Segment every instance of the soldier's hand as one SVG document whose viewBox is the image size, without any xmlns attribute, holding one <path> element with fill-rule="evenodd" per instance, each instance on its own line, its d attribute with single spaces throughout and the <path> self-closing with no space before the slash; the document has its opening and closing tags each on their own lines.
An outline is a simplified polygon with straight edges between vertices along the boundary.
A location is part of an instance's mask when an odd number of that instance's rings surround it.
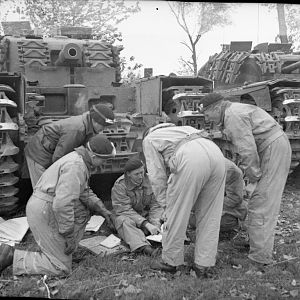
<svg viewBox="0 0 300 300">
<path fill-rule="evenodd" d="M 257 184 L 257 182 L 253 182 L 255 183 L 248 183 L 245 188 L 246 194 L 248 198 L 252 198 L 251 197 L 253 193 L 256 188 Z"/>
<path fill-rule="evenodd" d="M 108 212 L 104 214 L 105 219 L 110 230 L 115 231 L 114 221 L 115 217 L 111 212 L 107 211 Z"/>
<path fill-rule="evenodd" d="M 68 255 L 72 254 L 75 251 L 76 247 L 76 242 L 73 234 L 69 234 L 71 235 L 64 236 L 66 244 L 66 247 L 64 251 L 65 254 Z"/>
<path fill-rule="evenodd" d="M 160 229 L 157 227 L 148 222 L 145 224 L 145 228 L 149 231 L 151 235 L 155 235 L 160 233 Z"/>
</svg>

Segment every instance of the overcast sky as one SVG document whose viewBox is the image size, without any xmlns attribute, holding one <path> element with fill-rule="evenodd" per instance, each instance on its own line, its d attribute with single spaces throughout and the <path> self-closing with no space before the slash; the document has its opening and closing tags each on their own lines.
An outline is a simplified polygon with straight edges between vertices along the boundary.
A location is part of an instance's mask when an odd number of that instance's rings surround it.
<svg viewBox="0 0 300 300">
<path fill-rule="evenodd" d="M 119 28 L 123 35 L 123 41 L 124 49 L 120 55 L 127 57 L 134 56 L 137 62 L 143 64 L 143 68 L 153 67 L 153 75 L 167 75 L 172 72 L 177 72 L 180 67 L 178 61 L 180 56 L 187 58 L 189 53 L 186 47 L 179 42 L 183 41 L 187 41 L 187 36 L 178 24 L 169 7 L 167 1 L 140 0 L 141 11 L 131 16 L 126 20 L 119 24 Z M 257 3 L 239 3 L 238 7 L 231 13 L 232 25 L 220 28 L 216 28 L 212 31 L 202 36 L 198 44 L 199 68 L 208 60 L 209 56 L 221 52 L 221 44 L 228 44 L 232 41 L 252 41 L 252 46 L 264 42 L 275 42 L 275 38 L 278 33 L 278 26 L 277 15 L 275 11 L 269 12 L 265 6 Z M 12 20 L 17 20 L 15 15 Z"/>
<path fill-rule="evenodd" d="M 134 56 L 137 62 L 142 63 L 144 67 L 152 67 L 154 75 L 167 75 L 171 72 L 175 72 L 179 70 L 178 58 L 181 56 L 185 57 L 189 54 L 187 48 L 179 42 L 186 40 L 186 35 L 177 23 L 175 18 L 170 10 L 167 1 L 140 0 L 141 11 L 120 24 L 119 27 L 123 34 L 123 44 L 125 48 L 121 54 L 127 57 Z M 217 28 L 203 36 L 199 42 L 199 53 L 200 67 L 207 61 L 210 55 L 221 51 L 221 44 L 228 44 L 232 41 L 253 41 L 252 46 L 262 42 L 275 42 L 275 38 L 278 33 L 278 28 L 277 15 L 275 11 L 269 12 L 267 8 L 257 3 L 240 3 L 239 7 L 231 14 L 233 25 L 221 28 Z"/>
</svg>

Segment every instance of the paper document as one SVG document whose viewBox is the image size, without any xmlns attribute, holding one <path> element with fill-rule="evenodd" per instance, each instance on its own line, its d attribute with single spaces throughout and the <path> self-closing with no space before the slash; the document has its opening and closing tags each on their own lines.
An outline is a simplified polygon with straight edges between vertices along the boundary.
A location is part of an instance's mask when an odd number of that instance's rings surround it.
<svg viewBox="0 0 300 300">
<path fill-rule="evenodd" d="M 146 237 L 148 240 L 157 242 L 161 243 L 162 241 L 162 234 L 161 234 L 164 230 L 163 225 L 165 224 L 161 224 L 160 231 L 162 232 L 159 234 L 146 236 Z"/>
<path fill-rule="evenodd" d="M 106 247 L 109 248 L 113 248 L 119 245 L 120 245 L 121 241 L 121 239 L 120 239 L 114 235 L 112 234 L 108 236 L 105 240 L 100 243 L 101 245 Z"/>
<path fill-rule="evenodd" d="M 26 233 L 29 228 L 28 222 L 27 221 L 27 217 L 20 217 L 18 218 L 10 219 L 3 222 L 0 221 L 0 243 L 5 243 L 13 246 L 15 243 L 19 243 L 22 240 Z"/>
<path fill-rule="evenodd" d="M 162 241 L 162 235 L 160 234 L 156 234 L 158 235 L 150 235 L 146 237 L 147 239 L 153 241 L 161 243 Z"/>
<path fill-rule="evenodd" d="M 79 244 L 82 247 L 89 249 L 89 250 L 97 255 L 104 256 L 112 254 L 117 254 L 130 251 L 129 248 L 121 244 L 117 246 L 112 248 L 108 248 L 104 246 L 101 245 L 101 242 L 108 238 L 105 236 L 96 236 L 91 238 L 81 240 Z"/>
<path fill-rule="evenodd" d="M 93 215 L 90 220 L 87 224 L 85 230 L 86 231 L 92 231 L 97 232 L 103 223 L 104 223 L 105 219 L 104 217 L 100 216 Z"/>
</svg>

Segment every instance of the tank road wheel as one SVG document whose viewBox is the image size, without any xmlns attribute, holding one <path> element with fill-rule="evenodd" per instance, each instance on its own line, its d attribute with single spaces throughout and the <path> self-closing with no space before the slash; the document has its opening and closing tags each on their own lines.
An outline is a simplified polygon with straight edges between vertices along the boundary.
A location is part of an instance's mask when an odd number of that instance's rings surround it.
<svg viewBox="0 0 300 300">
<path fill-rule="evenodd" d="M 6 92 L 13 92 L 15 91 L 8 86 L 4 85 L 0 85 L 0 154 L 0 216 L 8 215 L 14 212 L 18 206 L 18 199 L 15 195 L 18 193 L 18 189 L 14 185 L 20 180 L 16 174 L 20 166 L 14 161 L 13 156 L 19 153 L 19 148 L 15 146 L 11 139 L 10 134 L 18 131 L 18 125 L 12 121 L 10 116 L 7 111 L 7 108 L 13 109 L 17 109 L 17 106 L 15 102 L 11 100 L 6 96 Z"/>
<path fill-rule="evenodd" d="M 277 94 L 272 100 L 272 110 L 271 114 L 275 119 L 282 127 L 284 131 L 289 139 L 291 145 L 292 151 L 292 160 L 290 170 L 291 172 L 295 170 L 299 165 L 300 159 L 300 118 L 299 114 L 300 108 L 299 89 L 286 88 L 277 89 L 276 94 Z"/>
<path fill-rule="evenodd" d="M 272 110 L 271 114 L 276 121 L 281 125 L 284 131 L 286 131 L 290 130 L 290 125 L 289 123 L 285 121 L 285 117 L 290 116 L 292 115 L 289 106 L 283 104 L 284 99 L 281 98 L 281 97 L 277 97 L 273 99 L 272 100 Z"/>
</svg>

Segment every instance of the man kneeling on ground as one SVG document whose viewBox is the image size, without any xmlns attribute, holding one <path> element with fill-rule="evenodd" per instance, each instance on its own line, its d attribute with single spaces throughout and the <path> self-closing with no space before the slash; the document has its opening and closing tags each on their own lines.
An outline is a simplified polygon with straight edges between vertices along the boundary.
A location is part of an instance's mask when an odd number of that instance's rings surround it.
<svg viewBox="0 0 300 300">
<path fill-rule="evenodd" d="M 160 219 L 163 209 L 153 195 L 149 180 L 145 171 L 143 162 L 138 157 L 133 157 L 128 160 L 125 166 L 125 173 L 117 179 L 112 189 L 112 203 L 113 209 L 116 215 L 115 222 L 115 226 L 119 235 L 129 246 L 132 251 L 152 256 L 156 256 L 159 252 L 158 249 L 153 248 L 146 238 L 146 235 L 153 234 L 158 234 L 160 231 Z"/>
<path fill-rule="evenodd" d="M 90 219 L 92 214 L 104 216 L 110 227 L 112 227 L 111 212 L 106 209 L 102 201 L 93 193 L 88 184 L 91 173 L 94 168 L 102 165 L 105 160 L 114 156 L 116 151 L 112 143 L 103 135 L 99 134 L 90 138 L 85 146 L 81 146 L 74 151 L 62 157 L 50 166 L 42 175 L 36 185 L 32 195 L 28 201 L 26 208 L 26 214 L 30 229 L 37 243 L 41 249 L 41 252 L 34 252 L 19 250 L 5 244 L 0 244 L 0 272 L 13 263 L 13 275 L 31 274 L 66 275 L 71 272 L 72 262 L 72 254 L 76 249 L 84 233 L 86 225 Z"/>
</svg>

